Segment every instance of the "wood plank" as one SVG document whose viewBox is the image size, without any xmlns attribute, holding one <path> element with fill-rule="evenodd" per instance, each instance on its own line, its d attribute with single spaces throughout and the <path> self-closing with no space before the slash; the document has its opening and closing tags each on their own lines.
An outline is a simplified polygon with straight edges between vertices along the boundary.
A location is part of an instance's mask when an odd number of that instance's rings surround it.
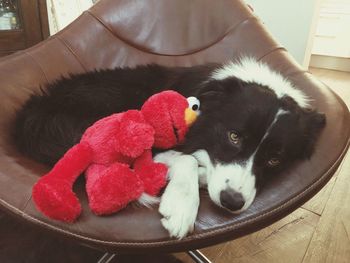
<svg viewBox="0 0 350 263">
<path fill-rule="evenodd" d="M 45 39 L 46 39 L 50 36 L 49 27 L 48 15 L 47 4 L 46 0 L 38 0 L 39 2 L 39 11 L 41 27 L 42 38 Z"/>
<path fill-rule="evenodd" d="M 303 262 L 313 262 L 317 263 L 330 262 L 350 262 L 350 183 L 349 173 L 350 169 L 350 153 L 348 153 L 334 186 L 330 197 L 327 203 L 324 211 L 320 219 L 313 237 L 304 259 Z"/>
<path fill-rule="evenodd" d="M 283 259 L 283 263 L 288 263 L 301 262 L 312 236 L 319 219 L 318 215 L 300 208 L 288 216 L 277 222 L 269 227 L 247 236 L 219 245 L 207 248 L 201 250 L 209 259 L 216 263 L 237 262 L 248 262 L 253 263 L 276 262 L 276 259 Z M 184 262 L 191 262 L 190 258 L 182 252 L 175 255 Z"/>
<path fill-rule="evenodd" d="M 23 30 L 19 29 L 17 30 L 8 30 L 4 31 L 0 30 L 0 50 L 4 52 L 7 51 L 14 51 L 25 48 L 25 39 Z"/>
<path fill-rule="evenodd" d="M 22 20 L 22 26 L 24 30 L 25 38 L 25 42 L 27 47 L 33 46 L 43 40 L 42 35 L 41 29 L 39 9 L 39 5 L 38 0 L 34 1 L 30 0 L 20 0 L 20 9 L 19 9 Z"/>
<path fill-rule="evenodd" d="M 336 173 L 327 184 L 321 189 L 319 193 L 318 193 L 311 199 L 301 207 L 316 214 L 321 215 L 331 194 L 336 178 Z"/>
<path fill-rule="evenodd" d="M 312 73 L 319 79 L 338 94 L 344 101 L 347 105 L 349 109 L 350 107 L 350 73 L 348 72 L 344 72 L 340 71 L 330 70 L 315 68 L 309 68 L 309 71 Z"/>
</svg>

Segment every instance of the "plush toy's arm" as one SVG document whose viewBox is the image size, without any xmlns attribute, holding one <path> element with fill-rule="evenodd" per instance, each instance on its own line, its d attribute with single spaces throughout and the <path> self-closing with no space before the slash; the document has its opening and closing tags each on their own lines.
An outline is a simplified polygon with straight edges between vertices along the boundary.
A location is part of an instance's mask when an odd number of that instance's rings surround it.
<svg viewBox="0 0 350 263">
<path fill-rule="evenodd" d="M 157 195 L 161 189 L 165 186 L 166 182 L 166 177 L 168 169 L 165 164 L 159 163 L 155 163 L 152 158 L 152 154 L 151 150 L 146 150 L 142 155 L 135 160 L 133 167 L 135 171 L 138 175 L 140 179 L 144 184 L 144 188 L 146 193 L 152 195 Z"/>
<path fill-rule="evenodd" d="M 121 120 L 120 127 L 119 131 L 116 138 L 116 150 L 122 154 L 129 157 L 136 158 L 140 156 L 145 150 L 150 150 L 154 142 L 154 131 L 153 127 L 146 122 L 140 112 L 135 110 L 130 110 L 125 112 Z"/>
</svg>

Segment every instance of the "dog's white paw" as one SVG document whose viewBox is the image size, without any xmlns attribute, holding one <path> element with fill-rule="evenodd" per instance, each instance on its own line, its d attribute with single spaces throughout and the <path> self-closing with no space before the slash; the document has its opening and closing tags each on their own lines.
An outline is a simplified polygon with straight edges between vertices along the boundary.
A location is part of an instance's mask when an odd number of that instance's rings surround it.
<svg viewBox="0 0 350 263">
<path fill-rule="evenodd" d="M 199 203 L 198 165 L 198 163 L 194 157 L 189 155 L 182 155 L 177 152 L 169 151 L 165 155 L 163 154 L 161 159 L 170 165 L 168 174 L 170 181 L 165 190 L 164 194 L 162 196 L 159 211 L 164 217 L 161 221 L 163 225 L 169 232 L 170 236 L 175 237 L 180 239 L 184 237 L 193 230 L 198 211 Z"/>
<path fill-rule="evenodd" d="M 162 197 L 161 200 L 159 211 L 164 217 L 161 221 L 163 226 L 167 229 L 171 237 L 175 237 L 180 239 L 184 237 L 189 233 L 193 231 L 195 221 L 197 216 L 199 204 L 199 199 L 198 184 L 194 186 L 183 184 L 178 184 L 176 185 L 171 185 L 167 188 Z"/>
<path fill-rule="evenodd" d="M 175 237 L 180 239 L 184 237 L 189 233 L 193 231 L 195 221 L 196 221 L 197 214 L 199 202 L 199 198 L 195 198 L 188 200 L 183 197 L 176 197 L 178 204 L 174 205 L 174 203 L 168 200 L 173 199 L 168 197 L 166 195 L 163 201 L 162 201 L 160 206 L 159 211 L 164 217 L 161 221 L 165 229 L 167 229 L 171 237 Z"/>
</svg>

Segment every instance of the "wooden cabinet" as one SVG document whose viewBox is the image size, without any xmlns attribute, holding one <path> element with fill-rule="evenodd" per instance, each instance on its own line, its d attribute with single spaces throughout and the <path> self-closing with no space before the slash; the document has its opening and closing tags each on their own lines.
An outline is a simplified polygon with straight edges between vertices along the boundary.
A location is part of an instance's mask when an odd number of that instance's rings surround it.
<svg viewBox="0 0 350 263">
<path fill-rule="evenodd" d="M 47 13 L 46 0 L 0 0 L 0 56 L 10 54 L 19 50 L 27 48 L 43 40 L 49 36 L 49 31 Z"/>
</svg>

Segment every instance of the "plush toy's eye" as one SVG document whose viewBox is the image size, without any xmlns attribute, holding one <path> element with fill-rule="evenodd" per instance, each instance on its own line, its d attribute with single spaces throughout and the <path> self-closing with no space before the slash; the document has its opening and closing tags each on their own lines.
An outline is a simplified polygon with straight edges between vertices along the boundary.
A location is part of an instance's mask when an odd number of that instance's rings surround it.
<svg viewBox="0 0 350 263">
<path fill-rule="evenodd" d="M 189 109 L 190 108 L 194 111 L 199 112 L 200 108 L 200 102 L 196 97 L 190 96 L 192 97 L 188 97 L 187 100 L 189 105 Z"/>
</svg>

